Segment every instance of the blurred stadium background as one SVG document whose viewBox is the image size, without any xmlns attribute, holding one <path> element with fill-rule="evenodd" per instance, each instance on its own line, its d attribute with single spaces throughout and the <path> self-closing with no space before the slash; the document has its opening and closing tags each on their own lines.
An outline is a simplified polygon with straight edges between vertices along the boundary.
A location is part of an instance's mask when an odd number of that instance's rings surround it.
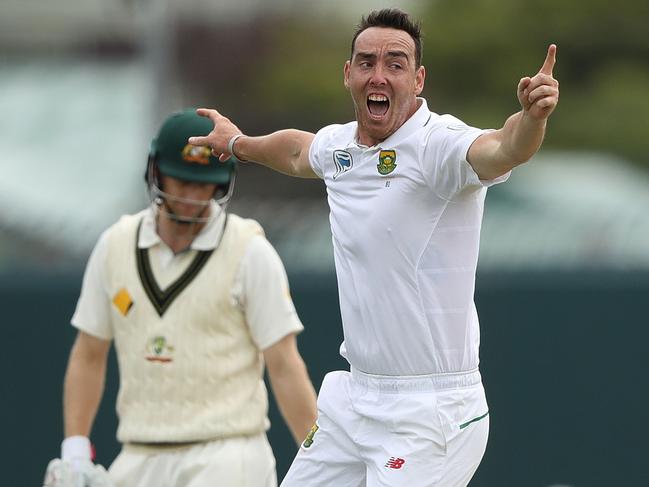
<svg viewBox="0 0 649 487">
<path fill-rule="evenodd" d="M 168 112 L 191 106 L 213 106 L 234 119 L 245 133 L 256 135 L 288 126 L 311 130 L 353 118 L 349 97 L 342 85 L 342 66 L 349 53 L 350 34 L 362 14 L 373 8 L 398 5 L 424 20 L 425 95 L 434 111 L 455 114 L 473 126 L 496 127 L 517 107 L 515 88 L 520 77 L 538 71 L 550 41 L 559 45 L 555 76 L 561 81 L 561 104 L 551 120 L 544 148 L 532 162 L 516 170 L 509 182 L 490 191 L 484 224 L 476 297 L 482 324 L 482 368 L 491 407 L 492 429 L 489 448 L 472 486 L 649 486 L 646 409 L 649 402 L 647 367 L 649 271 L 649 4 L 643 0 L 615 2 L 550 0 L 532 5 L 514 0 L 343 1 L 249 0 L 21 0 L 0 0 L 0 300 L 3 342 L 0 411 L 10 469 L 2 485 L 39 485 L 48 459 L 57 456 L 61 434 L 61 384 L 73 331 L 68 324 L 75 304 L 85 261 L 98 235 L 122 213 L 135 211 L 146 204 L 143 176 L 149 141 Z M 232 211 L 259 220 L 286 264 L 297 308 L 307 328 L 299 343 L 317 387 L 326 371 L 345 366 L 336 353 L 341 336 L 324 188 L 319 182 L 292 180 L 251 164 L 240 168 Z M 108 465 L 117 452 L 113 399 L 116 385 L 114 365 L 93 437 L 99 448 L 99 460 Z M 282 477 L 296 449 L 272 404 L 270 435 Z"/>
</svg>

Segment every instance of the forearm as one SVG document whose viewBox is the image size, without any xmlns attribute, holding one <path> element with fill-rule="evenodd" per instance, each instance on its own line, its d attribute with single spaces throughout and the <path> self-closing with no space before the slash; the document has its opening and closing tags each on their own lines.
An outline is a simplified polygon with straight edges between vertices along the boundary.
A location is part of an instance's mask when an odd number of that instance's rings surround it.
<svg viewBox="0 0 649 487">
<path fill-rule="evenodd" d="M 316 177 L 308 162 L 308 149 L 314 134 L 293 129 L 286 129 L 264 136 L 255 137 L 243 136 L 237 139 L 234 148 L 235 155 L 240 159 L 259 163 L 276 171 L 293 176 L 307 178 L 312 178 Z"/>
<path fill-rule="evenodd" d="M 521 111 L 509 117 L 502 128 L 501 160 L 504 166 L 509 170 L 529 160 L 539 149 L 543 141 L 547 120 L 532 119 L 526 112 Z"/>
<path fill-rule="evenodd" d="M 295 440 L 299 444 L 306 436 L 313 425 L 317 416 L 316 399 L 316 394 L 307 373 L 306 367 L 302 359 L 298 356 L 280 370 L 276 371 L 269 376 L 275 398 L 283 417 L 287 424 Z"/>
<path fill-rule="evenodd" d="M 501 129 L 483 134 L 471 145 L 468 155 L 468 161 L 482 180 L 491 180 L 507 173 L 517 166 L 527 161 L 538 151 L 544 138 L 546 122 L 545 120 L 532 120 L 521 111 L 510 116 Z"/>
<path fill-rule="evenodd" d="M 105 358 L 99 357 L 90 358 L 83 353 L 76 344 L 71 353 L 64 382 L 64 433 L 65 437 L 80 435 L 88 437 L 90 433 L 103 393 L 105 380 L 106 364 Z"/>
</svg>

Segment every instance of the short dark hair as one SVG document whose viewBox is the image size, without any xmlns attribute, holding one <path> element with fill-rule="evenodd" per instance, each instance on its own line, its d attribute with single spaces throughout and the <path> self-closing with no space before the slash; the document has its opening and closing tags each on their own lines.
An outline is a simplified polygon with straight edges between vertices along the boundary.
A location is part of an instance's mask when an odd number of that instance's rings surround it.
<svg viewBox="0 0 649 487">
<path fill-rule="evenodd" d="M 404 31 L 410 35 L 413 40 L 415 45 L 416 67 L 421 66 L 422 49 L 421 26 L 421 22 L 412 20 L 408 14 L 400 9 L 390 8 L 370 12 L 366 17 L 362 17 L 354 33 L 351 45 L 351 49 L 350 60 L 353 55 L 356 39 L 363 31 L 371 27 L 377 27 L 392 28 Z"/>
</svg>

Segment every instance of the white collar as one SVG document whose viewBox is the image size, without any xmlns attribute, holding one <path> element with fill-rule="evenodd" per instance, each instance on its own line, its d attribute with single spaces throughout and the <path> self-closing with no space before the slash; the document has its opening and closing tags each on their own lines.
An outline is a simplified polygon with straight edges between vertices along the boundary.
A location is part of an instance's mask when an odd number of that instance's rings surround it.
<svg viewBox="0 0 649 487">
<path fill-rule="evenodd" d="M 215 249 L 223 233 L 226 214 L 222 209 L 215 201 L 211 201 L 210 206 L 210 214 L 212 217 L 190 244 L 190 249 L 195 250 L 206 251 Z M 138 238 L 138 248 L 149 248 L 159 244 L 163 243 L 157 232 L 156 220 L 155 216 L 157 211 L 156 205 L 152 204 L 144 213 Z"/>
</svg>

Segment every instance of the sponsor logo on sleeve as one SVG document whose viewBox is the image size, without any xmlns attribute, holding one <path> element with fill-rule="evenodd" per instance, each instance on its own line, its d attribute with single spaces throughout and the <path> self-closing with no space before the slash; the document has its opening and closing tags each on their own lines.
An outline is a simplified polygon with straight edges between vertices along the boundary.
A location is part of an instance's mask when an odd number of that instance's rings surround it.
<svg viewBox="0 0 649 487">
<path fill-rule="evenodd" d="M 336 169 L 332 179 L 337 179 L 341 175 L 351 169 L 353 165 L 353 160 L 352 155 L 348 152 L 344 150 L 335 150 L 333 154 L 333 158 Z"/>
<path fill-rule="evenodd" d="M 304 448 L 308 448 L 313 444 L 314 440 L 315 433 L 318 431 L 319 427 L 317 424 L 314 424 L 311 429 L 307 436 L 302 445 Z"/>
<path fill-rule="evenodd" d="M 127 315 L 133 306 L 133 302 L 126 288 L 121 288 L 114 296 L 112 302 L 113 304 L 119 311 L 123 316 Z"/>
</svg>

